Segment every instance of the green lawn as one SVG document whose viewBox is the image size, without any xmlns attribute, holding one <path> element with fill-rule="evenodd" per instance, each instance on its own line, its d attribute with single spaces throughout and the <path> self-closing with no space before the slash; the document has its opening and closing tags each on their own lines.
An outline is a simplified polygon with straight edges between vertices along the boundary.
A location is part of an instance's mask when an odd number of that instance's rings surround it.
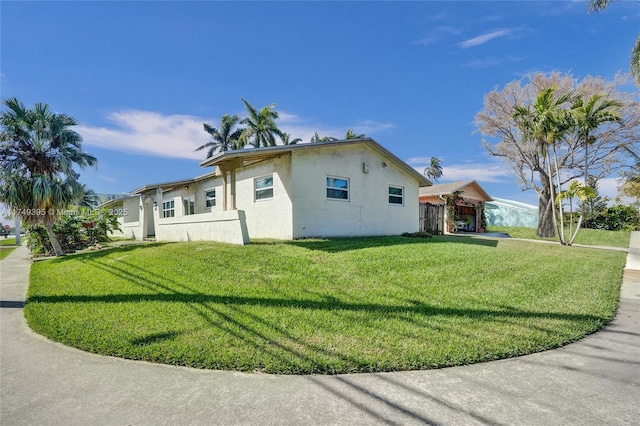
<svg viewBox="0 0 640 426">
<path fill-rule="evenodd" d="M 0 246 L 10 246 L 15 245 L 15 237 L 3 238 L 5 237 L 0 237 Z"/>
<path fill-rule="evenodd" d="M 37 332 L 68 345 L 96 353 L 191 367 L 279 373 L 336 373 L 437 368 L 522 355 L 566 344 L 603 327 L 615 313 L 626 253 L 583 248 L 536 244 L 530 242 L 442 236 L 424 240 L 394 237 L 311 240 L 292 242 L 259 242 L 243 247 L 204 242 L 155 244 L 117 248 L 34 263 L 25 314 L 30 326 Z"/>
<path fill-rule="evenodd" d="M 5 258 L 12 252 L 15 250 L 15 247 L 0 247 L 0 260 L 4 259 Z"/>
<path fill-rule="evenodd" d="M 630 231 L 611 231 L 591 229 L 581 229 L 578 234 L 573 244 L 609 246 L 626 248 L 629 245 Z M 495 226 L 489 226 L 486 232 L 500 232 L 507 233 L 514 238 L 539 239 L 555 241 L 559 241 L 559 238 L 540 238 L 536 237 L 536 228 Z M 566 235 L 566 239 L 570 239 L 567 228 Z"/>
</svg>

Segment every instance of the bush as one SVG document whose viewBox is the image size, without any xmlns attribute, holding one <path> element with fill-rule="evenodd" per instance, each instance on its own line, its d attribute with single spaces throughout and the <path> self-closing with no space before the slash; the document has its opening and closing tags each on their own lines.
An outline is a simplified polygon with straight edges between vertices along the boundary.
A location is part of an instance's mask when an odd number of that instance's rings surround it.
<svg viewBox="0 0 640 426">
<path fill-rule="evenodd" d="M 108 234 L 110 231 L 119 230 L 119 226 L 116 215 L 110 214 L 108 210 L 95 210 L 83 209 L 74 214 L 64 215 L 56 220 L 53 230 L 62 248 L 66 252 L 71 252 L 89 247 L 96 244 L 110 241 Z M 26 227 L 29 235 L 28 242 L 28 246 L 33 254 L 38 254 L 45 255 L 54 253 L 45 229 L 42 225 L 35 225 Z"/>
<path fill-rule="evenodd" d="M 640 230 L 640 214 L 634 207 L 622 205 L 615 205 L 598 214 L 593 220 L 592 225 L 594 229 L 613 230 L 619 230 L 636 231 Z"/>
</svg>

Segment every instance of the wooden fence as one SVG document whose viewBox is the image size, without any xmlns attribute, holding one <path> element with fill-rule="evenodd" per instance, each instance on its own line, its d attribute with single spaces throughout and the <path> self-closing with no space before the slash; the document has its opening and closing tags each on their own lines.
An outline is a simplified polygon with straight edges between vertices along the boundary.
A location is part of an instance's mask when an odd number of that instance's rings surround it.
<svg viewBox="0 0 640 426">
<path fill-rule="evenodd" d="M 427 232 L 433 234 L 443 234 L 444 230 L 444 221 L 445 205 L 438 205 L 427 203 L 419 203 L 420 219 L 420 232 Z"/>
</svg>

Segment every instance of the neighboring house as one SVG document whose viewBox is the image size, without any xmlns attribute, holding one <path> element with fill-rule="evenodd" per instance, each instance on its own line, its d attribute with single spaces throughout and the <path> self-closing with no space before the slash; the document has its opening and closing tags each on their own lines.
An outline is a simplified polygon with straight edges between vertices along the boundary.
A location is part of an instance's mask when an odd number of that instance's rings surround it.
<svg viewBox="0 0 640 426">
<path fill-rule="evenodd" d="M 515 201 L 498 198 L 494 198 L 491 202 L 487 202 L 485 206 L 485 215 L 488 226 L 509 226 L 522 227 L 537 228 L 538 222 L 538 207 L 533 205 Z"/>
<path fill-rule="evenodd" d="M 448 183 L 436 184 L 419 190 L 419 197 L 420 203 L 425 203 L 442 206 L 446 205 L 446 197 L 452 197 L 456 192 L 460 198 L 456 202 L 454 218 L 450 218 L 446 208 L 444 210 L 444 215 L 440 217 L 443 222 L 440 226 L 440 229 L 445 229 L 449 232 L 465 231 L 470 232 L 485 232 L 482 221 L 482 214 L 486 202 L 493 200 L 476 181 L 471 181 L 459 181 Z"/>
<path fill-rule="evenodd" d="M 137 239 L 152 238 L 170 241 L 208 240 L 246 245 L 250 238 L 269 238 L 285 240 L 314 237 L 396 235 L 406 232 L 415 232 L 419 229 L 418 189 L 431 184 L 426 178 L 373 140 L 363 139 L 238 150 L 220 153 L 202 162 L 201 167 L 216 167 L 213 172 L 191 179 L 141 186 L 126 199 L 117 199 L 103 205 L 121 214 L 121 226 L 124 236 Z"/>
</svg>

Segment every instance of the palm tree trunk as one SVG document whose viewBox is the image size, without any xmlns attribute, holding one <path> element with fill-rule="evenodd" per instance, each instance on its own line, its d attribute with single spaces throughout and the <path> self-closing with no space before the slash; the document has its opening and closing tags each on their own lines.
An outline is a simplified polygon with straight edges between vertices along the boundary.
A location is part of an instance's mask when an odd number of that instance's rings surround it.
<svg viewBox="0 0 640 426">
<path fill-rule="evenodd" d="M 562 203 L 561 201 L 558 205 L 558 209 L 560 217 L 559 232 L 559 237 L 561 246 L 566 244 L 564 232 L 564 224 Z M 558 186 L 558 192 L 562 191 L 561 190 L 561 185 L 557 160 L 557 154 L 555 148 L 555 144 L 553 148 L 554 152 L 554 161 L 556 172 L 556 178 Z M 555 199 L 551 196 L 553 201 L 555 206 Z M 555 208 L 554 206 L 554 212 Z M 550 163 L 549 166 L 550 168 Z"/>
<path fill-rule="evenodd" d="M 538 193 L 539 199 L 539 213 L 537 230 L 536 235 L 540 238 L 551 238 L 555 237 L 555 228 L 553 216 L 553 204 L 551 200 L 549 191 L 550 185 L 550 179 L 542 173 L 540 173 L 540 177 L 542 185 L 542 190 Z"/>
<path fill-rule="evenodd" d="M 54 221 L 48 218 L 43 221 L 43 223 L 51 244 L 55 252 L 56 256 L 64 256 L 65 254 L 53 231 L 53 227 Z"/>
</svg>

